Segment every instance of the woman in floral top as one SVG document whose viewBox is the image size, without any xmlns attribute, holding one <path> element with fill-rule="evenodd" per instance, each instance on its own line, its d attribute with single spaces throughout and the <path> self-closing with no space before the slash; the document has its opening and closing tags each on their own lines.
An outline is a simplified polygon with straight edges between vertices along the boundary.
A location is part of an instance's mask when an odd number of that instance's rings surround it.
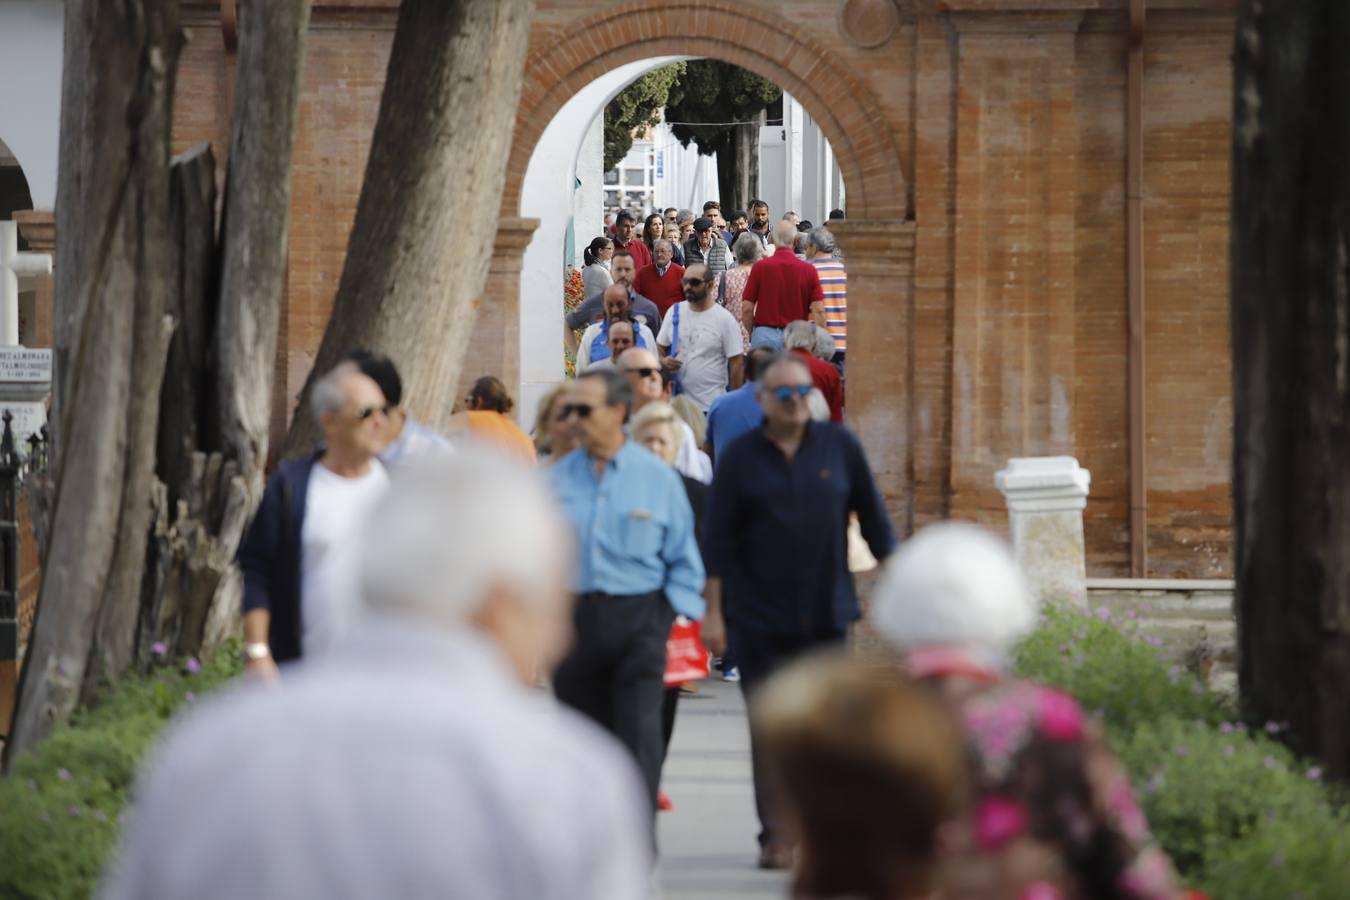
<svg viewBox="0 0 1350 900">
<path fill-rule="evenodd" d="M 889 560 L 873 601 L 873 618 L 879 632 L 905 653 L 908 671 L 948 703 L 967 735 L 975 794 L 971 814 L 956 843 L 947 896 L 963 900 L 1168 900 L 1181 896 L 1169 859 L 1155 843 L 1122 766 L 1074 699 L 1054 689 L 1008 677 L 1004 663 L 1013 646 L 1036 626 L 1037 605 L 1004 544 L 972 524 L 941 523 L 922 530 Z"/>
<path fill-rule="evenodd" d="M 736 266 L 724 272 L 718 283 L 719 294 L 715 299 L 733 315 L 740 326 L 743 338 L 743 345 L 746 352 L 750 349 L 750 336 L 745 327 L 742 314 L 743 308 L 743 295 L 752 266 L 763 256 L 763 249 L 758 239 L 750 235 L 744 234 L 736 240 L 733 249 Z"/>
</svg>

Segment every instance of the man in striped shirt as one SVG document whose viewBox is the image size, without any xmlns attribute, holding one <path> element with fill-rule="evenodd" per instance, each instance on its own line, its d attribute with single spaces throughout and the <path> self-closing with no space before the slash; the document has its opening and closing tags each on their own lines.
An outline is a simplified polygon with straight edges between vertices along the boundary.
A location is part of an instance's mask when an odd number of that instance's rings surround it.
<svg viewBox="0 0 1350 900">
<path fill-rule="evenodd" d="M 832 361 L 842 372 L 845 362 L 847 322 L 847 276 L 844 264 L 837 254 L 833 235 L 826 227 L 822 226 L 810 230 L 807 259 L 817 270 L 824 297 L 823 314 L 815 317 L 816 323 L 825 328 L 835 338 L 836 352 Z"/>
</svg>

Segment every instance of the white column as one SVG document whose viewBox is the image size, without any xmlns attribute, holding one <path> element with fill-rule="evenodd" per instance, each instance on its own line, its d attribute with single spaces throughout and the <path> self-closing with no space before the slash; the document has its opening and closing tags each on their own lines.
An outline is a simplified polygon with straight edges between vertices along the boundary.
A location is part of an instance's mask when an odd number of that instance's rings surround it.
<svg viewBox="0 0 1350 900">
<path fill-rule="evenodd" d="M 18 322 L 19 290 L 18 277 L 48 274 L 52 273 L 52 258 L 49 254 L 20 253 L 17 246 L 18 226 L 14 221 L 2 221 L 0 225 L 0 346 L 15 346 L 19 344 L 19 326 Z"/>
<path fill-rule="evenodd" d="M 1090 487 L 1090 473 L 1072 457 L 1010 458 L 1007 468 L 996 474 L 996 485 L 1006 498 L 1012 542 L 1016 558 L 1026 573 L 1033 588 L 1043 601 L 1058 601 L 1084 605 L 1086 601 L 1085 544 L 1082 517 Z"/>
</svg>

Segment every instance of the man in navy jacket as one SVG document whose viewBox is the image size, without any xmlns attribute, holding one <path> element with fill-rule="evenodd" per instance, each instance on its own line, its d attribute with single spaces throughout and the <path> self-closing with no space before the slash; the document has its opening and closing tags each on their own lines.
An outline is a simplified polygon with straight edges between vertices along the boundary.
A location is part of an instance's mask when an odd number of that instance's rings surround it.
<svg viewBox="0 0 1350 900">
<path fill-rule="evenodd" d="M 249 672 L 274 677 L 278 665 L 330 646 L 344 631 L 354 607 L 351 574 L 357 530 L 387 485 L 387 476 L 377 457 L 383 445 L 388 408 L 380 387 L 352 362 L 345 362 L 317 382 L 311 393 L 311 409 L 325 432 L 325 448 L 306 458 L 283 463 L 267 484 L 261 504 L 241 544 L 237 559 L 245 582 L 243 600 L 245 652 Z"/>
</svg>

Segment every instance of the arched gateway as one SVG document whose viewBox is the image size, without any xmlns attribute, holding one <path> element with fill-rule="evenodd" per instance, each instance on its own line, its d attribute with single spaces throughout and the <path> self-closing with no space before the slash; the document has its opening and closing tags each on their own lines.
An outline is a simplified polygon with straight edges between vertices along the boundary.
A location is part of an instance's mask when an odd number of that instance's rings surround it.
<svg viewBox="0 0 1350 900">
<path fill-rule="evenodd" d="M 863 438 L 893 513 L 904 527 L 912 516 L 908 474 L 910 397 L 906 347 L 910 338 L 914 230 L 907 214 L 910 198 L 897 133 L 895 108 L 889 108 L 853 73 L 858 69 L 779 12 L 724 0 L 647 0 L 630 2 L 555 29 L 534 26 L 504 188 L 494 264 L 464 373 L 497 371 L 511 383 L 520 381 L 520 284 L 522 259 L 539 222 L 520 217 L 523 189 L 532 154 L 546 128 L 568 101 L 601 77 L 622 66 L 656 57 L 710 57 L 731 61 L 775 82 L 800 101 L 830 141 L 847 189 L 849 221 L 835 230 L 848 257 L 850 311 L 848 416 Z"/>
</svg>

